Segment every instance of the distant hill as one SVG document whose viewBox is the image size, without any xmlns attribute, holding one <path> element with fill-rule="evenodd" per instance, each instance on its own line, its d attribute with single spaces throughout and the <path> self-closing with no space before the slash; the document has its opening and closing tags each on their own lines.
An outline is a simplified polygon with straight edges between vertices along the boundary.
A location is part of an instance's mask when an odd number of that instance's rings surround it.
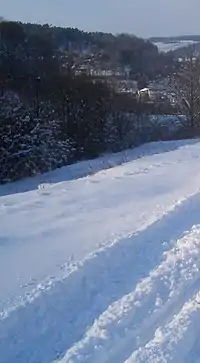
<svg viewBox="0 0 200 363">
<path fill-rule="evenodd" d="M 177 52 L 177 53 L 181 50 L 183 50 L 183 52 L 188 51 L 188 48 L 192 46 L 192 47 L 196 47 L 197 43 L 198 44 L 200 43 L 190 40 L 180 40 L 182 41 L 160 42 L 154 43 L 158 48 L 160 52 L 169 53 L 173 52 L 173 54 Z"/>
<path fill-rule="evenodd" d="M 86 59 L 88 54 L 89 61 L 91 64 L 93 58 L 95 64 L 98 63 L 102 69 L 128 69 L 134 78 L 138 75 L 145 74 L 148 78 L 153 79 L 160 75 L 165 76 L 173 66 L 173 62 L 170 56 L 164 56 L 160 54 L 156 45 L 149 40 L 142 39 L 132 35 L 124 34 L 114 35 L 110 33 L 96 32 L 87 32 L 74 28 L 65 28 L 46 25 L 28 24 L 21 24 L 26 34 L 31 35 L 42 36 L 42 34 L 51 38 L 54 43 L 56 48 L 66 53 L 74 53 L 80 60 L 80 57 Z"/>
<path fill-rule="evenodd" d="M 175 58 L 175 59 L 184 57 L 188 55 L 189 47 L 192 47 L 194 51 L 198 54 L 200 54 L 200 35 L 181 35 L 183 36 L 162 37 L 155 37 L 148 39 L 155 45 L 156 45 L 160 52 L 166 53 L 171 56 Z"/>
<path fill-rule="evenodd" d="M 150 41 L 154 43 L 160 43 L 158 42 L 167 43 L 181 41 L 192 41 L 199 42 L 200 40 L 200 35 L 183 35 L 181 36 L 162 37 L 153 37 L 149 38 L 149 42 Z"/>
</svg>

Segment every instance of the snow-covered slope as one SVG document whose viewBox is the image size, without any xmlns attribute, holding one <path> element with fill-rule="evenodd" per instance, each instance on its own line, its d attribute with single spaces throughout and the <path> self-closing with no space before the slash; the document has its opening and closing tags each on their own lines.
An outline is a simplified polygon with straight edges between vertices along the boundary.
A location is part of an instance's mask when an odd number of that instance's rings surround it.
<svg viewBox="0 0 200 363">
<path fill-rule="evenodd" d="M 158 42 L 154 43 L 158 48 L 160 52 L 168 53 L 169 52 L 174 51 L 180 48 L 187 47 L 197 44 L 198 42 L 190 40 L 179 40 L 181 41 L 167 42 Z"/>
<path fill-rule="evenodd" d="M 200 141 L 155 143 L 114 155 L 105 156 L 97 160 L 79 163 L 42 176 L 0 187 L 0 363 L 84 363 L 141 363 L 168 362 L 181 363 L 198 362 L 200 355 L 200 169 Z"/>
</svg>

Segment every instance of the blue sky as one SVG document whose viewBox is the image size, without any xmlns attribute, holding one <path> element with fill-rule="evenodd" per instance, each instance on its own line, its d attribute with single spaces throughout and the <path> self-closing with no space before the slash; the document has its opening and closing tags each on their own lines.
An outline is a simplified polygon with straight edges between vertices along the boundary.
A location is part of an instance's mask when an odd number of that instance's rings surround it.
<svg viewBox="0 0 200 363">
<path fill-rule="evenodd" d="M 200 0 L 92 0 L 0 0 L 0 15 L 8 19 L 32 22 L 49 23 L 55 25 L 78 27 L 84 30 L 93 31 L 98 30 L 116 33 L 125 32 L 135 34 L 139 36 L 148 37 L 156 35 L 200 34 L 200 23 L 199 19 L 200 7 Z"/>
</svg>

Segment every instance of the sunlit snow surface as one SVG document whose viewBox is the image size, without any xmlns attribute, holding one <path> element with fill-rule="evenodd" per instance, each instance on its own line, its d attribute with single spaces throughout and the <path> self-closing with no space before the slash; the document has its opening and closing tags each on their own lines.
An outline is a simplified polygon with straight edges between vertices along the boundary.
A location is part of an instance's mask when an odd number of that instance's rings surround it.
<svg viewBox="0 0 200 363">
<path fill-rule="evenodd" d="M 185 141 L 147 144 L 136 149 L 113 155 L 107 155 L 96 160 L 82 162 L 50 173 L 0 187 L 0 363 L 84 363 L 149 363 L 162 362 L 185 363 L 198 363 L 200 355 L 200 200 L 200 141 Z"/>
</svg>

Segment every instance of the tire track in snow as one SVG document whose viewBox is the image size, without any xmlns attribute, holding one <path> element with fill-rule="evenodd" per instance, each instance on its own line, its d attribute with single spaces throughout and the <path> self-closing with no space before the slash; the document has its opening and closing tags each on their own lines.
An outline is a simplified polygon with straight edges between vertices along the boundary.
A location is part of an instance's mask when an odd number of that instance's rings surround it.
<svg viewBox="0 0 200 363">
<path fill-rule="evenodd" d="M 184 233 L 183 228 L 190 229 L 194 223 L 200 222 L 199 209 L 200 195 L 198 194 L 176 205 L 167 215 L 136 234 L 113 243 L 109 248 L 102 249 L 78 266 L 74 268 L 74 272 L 62 281 L 55 281 L 44 287 L 45 291 L 39 291 L 38 295 L 32 296 L 20 307 L 0 321 L 0 348 L 1 354 L 0 363 L 20 363 L 27 362 L 32 363 L 41 362 L 46 363 L 55 359 L 77 342 L 82 339 L 87 329 L 113 302 L 118 300 L 132 291 L 139 281 L 148 276 L 149 272 L 161 263 L 163 253 L 171 248 L 177 239 L 182 237 Z M 29 316 L 34 317 L 31 321 Z"/>
<path fill-rule="evenodd" d="M 156 330 L 155 335 L 152 340 L 147 343 L 144 347 L 140 347 L 137 351 L 135 351 L 129 359 L 124 362 L 126 363 L 167 363 L 171 362 L 176 363 L 197 363 L 199 360 L 194 361 L 192 355 L 192 351 L 195 347 L 196 338 L 199 334 L 200 314 L 200 307 L 199 302 L 200 296 L 200 292 L 197 292 L 191 299 L 184 304 L 182 308 L 177 314 L 173 316 L 170 322 Z M 196 353 L 198 354 L 199 347 Z"/>
<path fill-rule="evenodd" d="M 166 260 L 161 263 L 154 271 L 151 271 L 149 276 L 138 284 L 133 292 L 112 304 L 96 321 L 92 327 L 86 334 L 83 340 L 78 343 L 68 351 L 63 359 L 59 363 L 83 363 L 109 363 L 113 362 L 118 363 L 124 362 L 133 351 L 137 349 L 138 345 L 144 345 L 153 338 L 155 330 L 169 321 L 174 314 L 179 311 L 183 304 L 199 289 L 200 275 L 200 225 L 195 227 L 187 234 L 179 240 L 174 248 L 166 253 Z M 146 355 L 146 360 L 137 361 L 143 363 L 148 361 Z"/>
<path fill-rule="evenodd" d="M 164 329 L 164 326 L 170 323 L 174 316 L 178 315 L 184 305 L 188 303 L 188 302 L 194 294 L 198 294 L 200 285 L 200 274 L 199 272 L 194 276 L 194 280 L 191 285 L 186 283 L 179 287 L 180 291 L 166 303 L 160 311 L 155 311 L 155 316 L 152 316 L 149 322 L 145 323 L 141 328 L 141 332 L 137 335 L 141 336 L 135 340 L 135 349 L 133 346 L 133 341 L 130 334 L 129 340 L 125 341 L 125 348 L 122 353 L 123 359 L 116 360 L 115 362 L 123 362 L 127 359 L 126 363 L 130 363 L 127 358 L 128 358 L 136 348 L 140 350 L 148 344 L 148 342 L 154 339 L 156 334 Z M 146 359 L 144 363 L 149 363 Z M 190 359 L 187 363 L 191 363 Z M 154 363 L 154 360 L 151 362 Z M 173 362 L 177 363 L 177 361 Z M 160 361 L 157 362 L 160 363 Z M 183 363 L 183 361 L 180 362 Z"/>
<path fill-rule="evenodd" d="M 199 328 L 197 330 L 193 345 L 192 346 L 187 355 L 185 359 L 184 358 L 184 363 L 200 363 L 200 321 L 197 323 Z M 199 300 L 198 305 L 199 303 L 199 310 L 200 308 L 200 293 L 199 296 Z"/>
</svg>

